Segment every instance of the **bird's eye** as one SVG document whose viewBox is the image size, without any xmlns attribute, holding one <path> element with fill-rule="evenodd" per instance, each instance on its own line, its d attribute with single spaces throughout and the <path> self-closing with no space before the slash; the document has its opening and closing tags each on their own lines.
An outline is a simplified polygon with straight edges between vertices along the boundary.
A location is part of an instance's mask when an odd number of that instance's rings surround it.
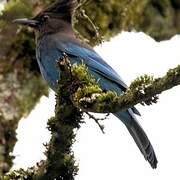
<svg viewBox="0 0 180 180">
<path fill-rule="evenodd" d="M 44 22 L 48 21 L 50 17 L 48 15 L 44 15 L 42 18 L 42 19 Z"/>
</svg>

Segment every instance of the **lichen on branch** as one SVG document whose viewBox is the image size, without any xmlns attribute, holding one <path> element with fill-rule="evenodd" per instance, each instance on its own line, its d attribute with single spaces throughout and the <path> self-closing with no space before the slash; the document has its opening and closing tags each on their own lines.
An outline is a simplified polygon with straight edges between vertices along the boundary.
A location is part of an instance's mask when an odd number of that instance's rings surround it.
<svg viewBox="0 0 180 180">
<path fill-rule="evenodd" d="M 23 180 L 27 179 L 40 180 L 52 179 L 63 180 L 73 180 L 78 171 L 78 166 L 75 161 L 74 154 L 72 150 L 72 146 L 75 141 L 76 132 L 75 130 L 79 129 L 82 122 L 82 113 L 79 108 L 75 107 L 72 102 L 70 98 L 72 92 L 74 92 L 76 84 L 72 82 L 76 82 L 71 75 L 71 70 L 66 60 L 67 60 L 65 55 L 63 58 L 59 60 L 59 67 L 61 70 L 60 79 L 58 82 L 58 86 L 56 96 L 55 116 L 48 120 L 48 128 L 51 133 L 51 138 L 50 142 L 46 145 L 46 150 L 45 154 L 48 160 L 42 161 L 33 167 L 26 170 L 22 169 L 11 171 L 4 176 L 0 175 L 0 179 L 5 180 L 15 180 L 19 179 Z"/>
<path fill-rule="evenodd" d="M 79 66 L 75 65 L 72 66 L 72 71 L 75 76 L 79 78 L 79 87 L 76 92 L 72 96 L 73 101 L 75 106 L 79 107 L 82 111 L 88 112 L 105 113 L 112 113 L 125 110 L 139 103 L 149 105 L 156 103 L 158 99 L 158 95 L 162 93 L 162 92 L 180 84 L 180 65 L 173 69 L 170 69 L 164 77 L 159 78 L 155 78 L 147 75 L 141 76 L 132 82 L 129 88 L 120 96 L 119 96 L 114 92 L 111 91 L 103 92 L 93 77 L 88 73 L 88 69 L 83 64 Z"/>
</svg>

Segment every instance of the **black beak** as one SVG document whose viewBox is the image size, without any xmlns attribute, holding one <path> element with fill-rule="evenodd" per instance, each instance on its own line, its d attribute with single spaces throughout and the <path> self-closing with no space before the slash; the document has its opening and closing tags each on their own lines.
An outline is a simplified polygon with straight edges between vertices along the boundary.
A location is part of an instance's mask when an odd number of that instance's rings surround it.
<svg viewBox="0 0 180 180">
<path fill-rule="evenodd" d="M 25 18 L 21 19 L 17 19 L 13 20 L 13 22 L 21 25 L 29 26 L 33 28 L 36 28 L 38 24 L 38 21 L 36 20 L 28 19 Z"/>
</svg>

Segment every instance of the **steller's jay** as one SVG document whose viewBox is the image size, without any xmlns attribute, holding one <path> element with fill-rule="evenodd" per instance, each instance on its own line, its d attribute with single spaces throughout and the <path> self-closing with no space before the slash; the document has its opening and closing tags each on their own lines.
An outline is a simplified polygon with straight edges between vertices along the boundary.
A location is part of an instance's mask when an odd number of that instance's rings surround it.
<svg viewBox="0 0 180 180">
<path fill-rule="evenodd" d="M 118 74 L 89 46 L 85 44 L 80 42 L 74 35 L 71 22 L 72 18 L 72 14 L 75 4 L 76 4 L 74 0 L 59 0 L 48 7 L 32 19 L 16 19 L 14 22 L 32 27 L 36 33 L 36 53 L 37 59 L 42 75 L 52 89 L 56 92 L 56 87 L 57 81 L 59 77 L 59 69 L 56 60 L 60 59 L 65 52 L 67 54 L 71 64 L 78 63 L 76 64 L 81 64 L 83 58 L 83 62 L 88 68 L 89 73 L 93 75 L 98 82 L 100 86 L 103 90 L 109 90 L 114 91 L 119 95 L 127 89 L 126 85 Z M 120 119 L 124 124 L 127 128 L 146 160 L 148 160 L 153 169 L 157 167 L 157 159 L 153 148 L 146 134 L 139 124 L 135 117 L 134 113 L 139 115 L 139 112 L 133 107 L 125 111 L 114 113 L 114 115 Z"/>
</svg>

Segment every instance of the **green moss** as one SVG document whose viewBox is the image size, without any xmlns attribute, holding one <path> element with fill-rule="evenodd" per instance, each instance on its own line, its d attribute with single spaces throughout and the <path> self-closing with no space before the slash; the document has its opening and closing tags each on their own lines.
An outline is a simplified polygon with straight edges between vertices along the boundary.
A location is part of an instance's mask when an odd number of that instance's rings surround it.
<svg viewBox="0 0 180 180">
<path fill-rule="evenodd" d="M 147 5 L 143 13 L 143 18 L 141 18 L 141 21 L 137 29 L 145 32 L 154 38 L 159 41 L 164 39 L 168 39 L 177 33 L 179 28 L 175 22 L 177 17 L 176 14 L 176 10 L 174 9 L 170 0 L 164 0 L 160 1 L 150 1 Z"/>
<path fill-rule="evenodd" d="M 61 75 L 61 79 L 58 84 L 57 94 L 56 98 L 56 102 L 55 117 L 51 118 L 48 122 L 48 129 L 51 131 L 52 137 L 46 151 L 47 161 L 45 164 L 46 173 L 40 178 L 43 179 L 57 179 L 64 180 L 62 179 L 74 180 L 75 175 L 77 174 L 78 168 L 75 164 L 74 155 L 72 151 L 72 144 L 74 143 L 75 139 L 75 135 L 76 135 L 74 130 L 79 128 L 80 126 L 81 121 L 82 117 L 82 113 L 79 110 L 79 109 L 74 106 L 70 98 L 73 90 L 71 87 L 73 83 L 70 79 L 64 78 L 63 77 L 63 72 Z"/>
<path fill-rule="evenodd" d="M 78 78 L 79 86 L 75 94 L 74 95 L 74 100 L 77 101 L 75 100 L 79 101 L 81 98 L 82 97 L 89 97 L 89 95 L 96 94 L 97 92 L 97 94 L 102 92 L 102 90 L 99 86 L 94 78 L 88 73 L 87 68 L 84 64 L 82 64 L 79 66 L 75 64 L 73 65 L 72 66 L 72 72 L 74 76 Z"/>
<path fill-rule="evenodd" d="M 160 1 L 152 0 L 136 0 L 132 1 L 124 0 L 103 0 L 105 1 L 97 0 L 92 0 L 88 2 L 82 7 L 85 11 L 88 16 L 92 21 L 96 27 L 95 29 L 88 20 L 81 13 L 77 16 L 75 28 L 88 40 L 89 44 L 93 45 L 93 46 L 99 43 L 99 38 L 103 37 L 104 40 L 108 40 L 122 31 L 131 31 L 135 30 L 138 31 L 142 31 L 148 34 L 157 41 L 169 39 L 174 35 L 180 33 L 180 8 L 179 3 L 175 0 L 164 0 Z M 98 29 L 101 37 L 97 37 L 96 29 Z"/>
<path fill-rule="evenodd" d="M 3 11 L 2 18 L 9 22 L 12 22 L 13 19 L 11 18 L 16 18 L 24 16 L 24 17 L 28 17 L 32 15 L 32 7 L 30 3 L 28 3 L 28 1 L 19 0 L 15 0 L 13 1 L 8 1 L 10 2 L 6 4 L 4 9 Z"/>
<path fill-rule="evenodd" d="M 73 96 L 73 100 L 77 105 L 78 106 L 86 108 L 84 109 L 88 108 L 90 110 L 91 108 L 94 109 L 93 104 L 92 105 L 91 101 L 96 101 L 95 99 L 97 98 L 96 107 L 97 112 L 100 112 L 105 105 L 111 103 L 116 100 L 117 95 L 115 92 L 109 91 L 105 93 L 102 90 L 99 85 L 91 74 L 88 73 L 88 71 L 87 67 L 83 64 L 82 64 L 78 66 L 75 64 L 76 65 L 72 65 L 72 72 L 74 76 L 78 78 L 78 88 Z M 97 105 L 99 100 L 99 102 L 102 102 L 98 105 Z"/>
<path fill-rule="evenodd" d="M 86 4 L 83 8 L 84 8 L 86 13 L 95 25 L 99 29 L 99 33 L 103 36 L 104 40 L 108 40 L 123 30 L 131 30 L 135 28 L 139 23 L 141 14 L 142 14 L 144 8 L 148 2 L 148 0 L 144 0 L 138 1 L 140 0 L 130 1 L 126 0 L 122 1 L 118 0 L 119 1 L 111 0 L 112 1 L 106 0 L 102 1 L 98 0 L 98 1 L 93 0 Z M 82 16 L 78 16 L 78 20 L 76 25 L 75 26 L 75 27 L 82 35 L 88 39 L 90 44 L 94 45 L 99 42 L 97 39 L 95 30 L 87 20 Z"/>
<path fill-rule="evenodd" d="M 82 92 L 79 96 L 75 96 L 76 105 L 82 109 L 84 112 L 89 111 L 98 113 L 102 113 L 117 112 L 125 110 L 139 103 L 143 105 L 151 105 L 155 103 L 157 103 L 158 97 L 158 95 L 162 93 L 162 92 L 180 84 L 180 66 L 179 64 L 176 68 L 172 69 L 170 69 L 164 77 L 155 79 L 154 77 L 146 75 L 142 76 L 141 76 L 133 81 L 130 86 L 121 96 L 116 96 L 118 95 L 114 92 L 109 91 L 107 92 L 99 92 L 97 93 L 92 91 L 93 94 L 88 93 L 88 96 L 82 96 L 85 95 L 87 94 Z M 96 84 L 92 84 L 93 87 Z M 81 87 L 81 90 L 83 90 L 83 87 Z M 81 76 L 80 73 L 79 76 Z M 89 88 L 88 86 L 87 89 Z"/>
</svg>

